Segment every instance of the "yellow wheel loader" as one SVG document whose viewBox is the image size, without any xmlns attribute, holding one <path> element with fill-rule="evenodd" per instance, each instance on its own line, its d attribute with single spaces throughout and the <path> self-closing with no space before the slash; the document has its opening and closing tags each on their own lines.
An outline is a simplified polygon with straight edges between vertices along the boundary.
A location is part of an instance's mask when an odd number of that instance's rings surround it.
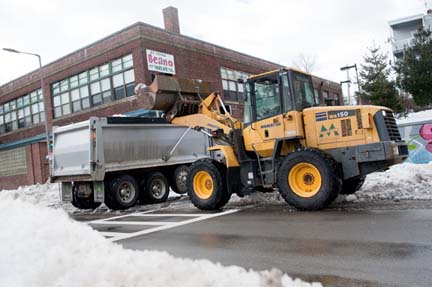
<svg viewBox="0 0 432 287">
<path fill-rule="evenodd" d="M 226 204 L 233 193 L 243 196 L 255 191 L 269 191 L 278 190 L 287 203 L 301 210 L 319 210 L 330 204 L 339 193 L 350 194 L 359 189 L 367 174 L 386 169 L 390 166 L 404 161 L 408 155 L 407 145 L 401 138 L 392 111 L 385 107 L 367 105 L 361 106 L 318 106 L 314 96 L 311 75 L 288 68 L 249 77 L 244 83 L 245 89 L 245 101 L 244 122 L 232 118 L 217 91 L 202 99 L 201 94 L 209 92 L 209 83 L 194 80 L 178 79 L 166 76 L 157 76 L 150 86 L 139 84 L 136 90 L 138 99 L 146 109 L 164 110 L 166 119 L 173 124 L 191 127 L 206 133 L 211 141 L 210 158 L 197 161 L 190 166 L 187 184 L 188 194 L 194 205 L 200 209 L 209 210 L 219 209 Z"/>
</svg>

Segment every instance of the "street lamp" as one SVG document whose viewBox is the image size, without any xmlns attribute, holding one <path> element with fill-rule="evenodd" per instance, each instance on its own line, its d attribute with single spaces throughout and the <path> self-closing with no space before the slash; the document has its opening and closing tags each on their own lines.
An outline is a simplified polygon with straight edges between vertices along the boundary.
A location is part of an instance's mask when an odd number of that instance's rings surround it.
<svg viewBox="0 0 432 287">
<path fill-rule="evenodd" d="M 340 82 L 341 86 L 343 84 L 347 84 L 347 92 L 348 98 L 347 96 L 348 101 L 348 105 L 350 105 L 350 88 L 351 80 L 347 79 L 349 80 L 341 81 Z"/>
<path fill-rule="evenodd" d="M 41 88 L 42 96 L 45 108 L 44 107 L 45 125 L 45 134 L 47 145 L 48 162 L 49 166 L 49 171 L 48 178 L 50 175 L 51 170 L 50 151 L 50 139 L 49 135 L 48 116 L 47 108 L 48 106 L 47 101 L 45 95 L 44 88 L 44 84 L 42 68 L 41 56 L 37 54 L 19 51 L 14 49 L 8 48 L 3 48 L 4 51 L 21 54 L 32 55 L 30 56 L 35 56 L 38 58 L 39 62 L 39 69 Z"/>
<path fill-rule="evenodd" d="M 342 71 L 346 70 L 347 72 L 347 76 L 348 80 L 350 79 L 349 76 L 349 70 L 353 68 L 355 69 L 356 73 L 357 83 L 359 96 L 358 98 L 359 102 L 358 104 L 362 105 L 361 96 L 361 88 L 359 80 L 359 76 L 357 66 L 356 64 L 350 66 L 348 65 L 344 67 L 341 67 L 340 70 Z M 348 86 L 348 94 L 349 92 L 349 84 Z"/>
</svg>

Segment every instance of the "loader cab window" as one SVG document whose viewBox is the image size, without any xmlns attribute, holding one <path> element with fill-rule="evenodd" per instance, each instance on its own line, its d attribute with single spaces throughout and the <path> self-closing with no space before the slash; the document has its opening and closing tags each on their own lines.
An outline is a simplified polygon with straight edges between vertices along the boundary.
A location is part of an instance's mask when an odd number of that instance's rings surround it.
<svg viewBox="0 0 432 287">
<path fill-rule="evenodd" d="M 293 75 L 293 82 L 295 98 L 296 110 L 302 110 L 305 108 L 311 107 L 316 105 L 313 90 L 311 79 L 310 77 L 294 72 Z"/>
<path fill-rule="evenodd" d="M 244 102 L 245 100 L 244 113 L 244 124 L 247 124 L 252 122 L 252 113 L 251 94 L 251 88 L 250 88 L 252 84 L 247 83 L 243 86 L 245 87 Z"/>
<path fill-rule="evenodd" d="M 284 113 L 288 112 L 292 110 L 293 110 L 293 103 L 291 91 L 289 81 L 288 75 L 287 73 L 283 73 L 281 76 L 282 89 L 282 93 L 284 108 Z"/>
<path fill-rule="evenodd" d="M 267 77 L 262 79 L 258 79 L 253 82 L 253 90 L 255 100 L 256 112 L 256 119 L 257 121 L 277 115 L 282 113 L 281 109 L 280 96 L 279 86 L 278 75 L 274 75 L 273 77 Z"/>
</svg>

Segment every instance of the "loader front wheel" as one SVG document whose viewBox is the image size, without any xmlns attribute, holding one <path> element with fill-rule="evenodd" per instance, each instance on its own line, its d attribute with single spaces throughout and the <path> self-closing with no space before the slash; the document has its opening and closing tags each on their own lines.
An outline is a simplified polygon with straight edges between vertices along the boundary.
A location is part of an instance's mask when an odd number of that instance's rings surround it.
<svg viewBox="0 0 432 287">
<path fill-rule="evenodd" d="M 323 208 L 330 204 L 337 196 L 341 188 L 342 181 L 338 172 L 336 163 L 323 153 L 317 150 L 309 149 L 306 149 L 290 153 L 282 162 L 278 174 L 278 181 L 279 191 L 286 202 L 300 210 L 318 210 Z"/>
<path fill-rule="evenodd" d="M 226 188 L 225 182 L 218 164 L 208 159 L 204 160 L 199 160 L 191 165 L 188 180 L 188 195 L 194 205 L 198 208 L 204 210 L 215 210 L 221 208 L 229 199 Z"/>
</svg>

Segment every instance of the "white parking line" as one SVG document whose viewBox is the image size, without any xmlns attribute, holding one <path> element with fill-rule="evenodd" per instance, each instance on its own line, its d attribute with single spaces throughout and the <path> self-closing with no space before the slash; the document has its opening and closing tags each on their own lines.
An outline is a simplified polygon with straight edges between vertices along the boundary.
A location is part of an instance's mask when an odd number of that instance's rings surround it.
<svg viewBox="0 0 432 287">
<path fill-rule="evenodd" d="M 90 224 L 95 225 L 154 225 L 158 226 L 163 225 L 168 225 L 178 223 L 176 222 L 162 222 L 144 221 L 101 221 L 97 222 L 93 222 Z"/>
<path fill-rule="evenodd" d="M 165 214 L 151 213 L 156 211 L 150 211 L 117 216 L 109 218 L 95 220 L 87 223 L 95 227 L 99 225 L 134 226 L 157 226 L 152 228 L 140 230 L 136 232 L 110 232 L 101 231 L 100 233 L 105 236 L 111 237 L 107 239 L 113 242 L 152 233 L 193 223 L 237 212 L 240 209 L 233 209 L 217 213 L 205 214 L 196 213 L 194 214 L 163 213 Z M 136 217 L 138 216 L 144 219 L 155 217 L 194 217 L 192 218 L 175 222 L 159 222 L 142 220 L 144 221 L 112 221 L 115 219 L 130 217 Z"/>
</svg>

